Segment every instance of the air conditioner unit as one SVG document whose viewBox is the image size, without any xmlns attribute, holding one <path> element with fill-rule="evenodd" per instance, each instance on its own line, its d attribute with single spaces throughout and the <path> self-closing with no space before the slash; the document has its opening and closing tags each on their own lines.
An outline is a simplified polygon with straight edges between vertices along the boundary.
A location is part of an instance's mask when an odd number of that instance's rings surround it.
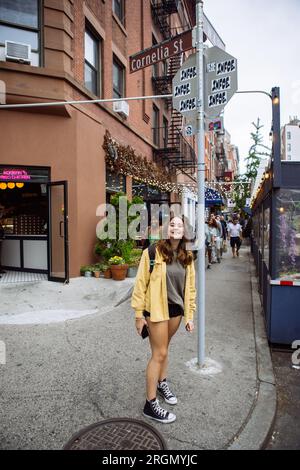
<svg viewBox="0 0 300 470">
<path fill-rule="evenodd" d="M 125 101 L 116 101 L 118 102 L 113 102 L 113 110 L 118 113 L 122 115 L 124 117 L 128 117 L 129 115 L 129 104 Z"/>
<path fill-rule="evenodd" d="M 5 59 L 8 61 L 13 61 L 22 63 L 31 64 L 31 45 L 27 44 L 14 42 L 12 41 L 7 41 L 6 39 L 5 44 Z"/>
</svg>

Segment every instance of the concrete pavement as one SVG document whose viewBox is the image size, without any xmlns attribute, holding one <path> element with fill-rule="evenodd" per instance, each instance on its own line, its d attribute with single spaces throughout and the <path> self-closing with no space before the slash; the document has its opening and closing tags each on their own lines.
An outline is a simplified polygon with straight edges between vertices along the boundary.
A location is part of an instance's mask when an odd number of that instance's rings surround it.
<svg viewBox="0 0 300 470">
<path fill-rule="evenodd" d="M 145 370 L 150 353 L 148 340 L 143 340 L 135 333 L 133 312 L 129 300 L 120 303 L 133 282 L 132 278 L 121 282 L 101 279 L 77 279 L 68 286 L 46 283 L 28 286 L 20 285 L 10 289 L 0 288 L 1 303 L 0 317 L 6 316 L 5 324 L 0 324 L 0 339 L 6 343 L 7 365 L 1 365 L 0 406 L 0 448 L 5 449 L 60 449 L 75 432 L 92 423 L 114 417 L 127 417 L 145 420 L 141 413 L 145 394 Z M 220 265 L 214 265 L 207 273 L 207 289 L 206 350 L 208 358 L 215 360 L 221 367 L 221 372 L 213 376 L 201 376 L 189 369 L 186 363 L 197 356 L 197 334 L 188 335 L 182 326 L 170 345 L 169 382 L 179 398 L 174 411 L 178 419 L 169 426 L 147 421 L 159 430 L 166 440 L 169 449 L 179 450 L 260 448 L 266 439 L 275 413 L 276 399 L 273 373 L 260 310 L 255 292 L 256 288 L 247 247 L 243 247 L 239 259 L 232 259 L 228 252 Z M 35 312 L 48 310 L 82 312 L 82 316 L 72 319 L 66 315 L 64 321 L 42 324 L 8 324 L 9 319 L 25 310 Z"/>
</svg>

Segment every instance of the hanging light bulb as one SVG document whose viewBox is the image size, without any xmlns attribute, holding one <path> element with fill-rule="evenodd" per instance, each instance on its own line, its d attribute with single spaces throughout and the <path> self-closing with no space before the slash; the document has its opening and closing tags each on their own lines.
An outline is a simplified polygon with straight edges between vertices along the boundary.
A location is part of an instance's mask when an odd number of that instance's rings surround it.
<svg viewBox="0 0 300 470">
<path fill-rule="evenodd" d="M 10 181 L 7 185 L 9 189 L 14 189 L 15 187 L 15 183 L 11 182 Z"/>
</svg>

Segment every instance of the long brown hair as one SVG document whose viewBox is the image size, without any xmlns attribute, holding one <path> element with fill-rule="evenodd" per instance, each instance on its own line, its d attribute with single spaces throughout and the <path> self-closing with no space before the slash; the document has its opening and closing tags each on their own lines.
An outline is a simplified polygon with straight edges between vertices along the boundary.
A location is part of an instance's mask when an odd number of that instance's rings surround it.
<svg viewBox="0 0 300 470">
<path fill-rule="evenodd" d="M 184 233 L 183 237 L 180 241 L 177 250 L 177 258 L 184 268 L 185 268 L 193 262 L 194 258 L 192 252 L 186 249 L 186 243 L 191 240 L 188 234 L 190 233 L 191 227 L 187 219 L 183 216 L 172 215 L 165 225 L 164 230 L 168 227 L 173 219 L 178 217 L 183 221 L 184 225 Z M 172 263 L 174 255 L 172 246 L 169 239 L 162 239 L 157 242 L 156 246 L 162 256 L 164 261 L 168 264 Z"/>
</svg>

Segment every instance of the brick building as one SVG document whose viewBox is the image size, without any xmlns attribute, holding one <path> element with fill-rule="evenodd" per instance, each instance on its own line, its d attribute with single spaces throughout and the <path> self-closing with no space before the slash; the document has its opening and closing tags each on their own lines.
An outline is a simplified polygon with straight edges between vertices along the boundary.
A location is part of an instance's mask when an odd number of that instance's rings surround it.
<svg viewBox="0 0 300 470">
<path fill-rule="evenodd" d="M 67 270 L 71 276 L 77 276 L 81 265 L 92 262 L 96 226 L 99 219 L 96 215 L 97 207 L 109 199 L 111 193 L 122 190 L 131 198 L 133 194 L 141 194 L 147 202 L 180 201 L 177 184 L 188 184 L 195 175 L 195 162 L 194 141 L 185 139 L 181 133 L 182 121 L 179 115 L 172 110 L 170 100 L 159 99 L 118 103 L 78 104 L 8 110 L 0 110 L 1 141 L 0 182 L 0 202 L 3 208 L 2 219 L 7 234 L 3 251 L 2 265 L 18 270 L 48 272 L 51 279 L 65 279 Z M 171 92 L 171 80 L 184 59 L 184 54 L 131 74 L 129 72 L 129 56 L 193 27 L 195 23 L 195 0 L 27 0 L 2 0 L 0 4 L 0 78 L 6 89 L 6 103 L 10 104 L 117 98 L 158 94 Z"/>
</svg>

